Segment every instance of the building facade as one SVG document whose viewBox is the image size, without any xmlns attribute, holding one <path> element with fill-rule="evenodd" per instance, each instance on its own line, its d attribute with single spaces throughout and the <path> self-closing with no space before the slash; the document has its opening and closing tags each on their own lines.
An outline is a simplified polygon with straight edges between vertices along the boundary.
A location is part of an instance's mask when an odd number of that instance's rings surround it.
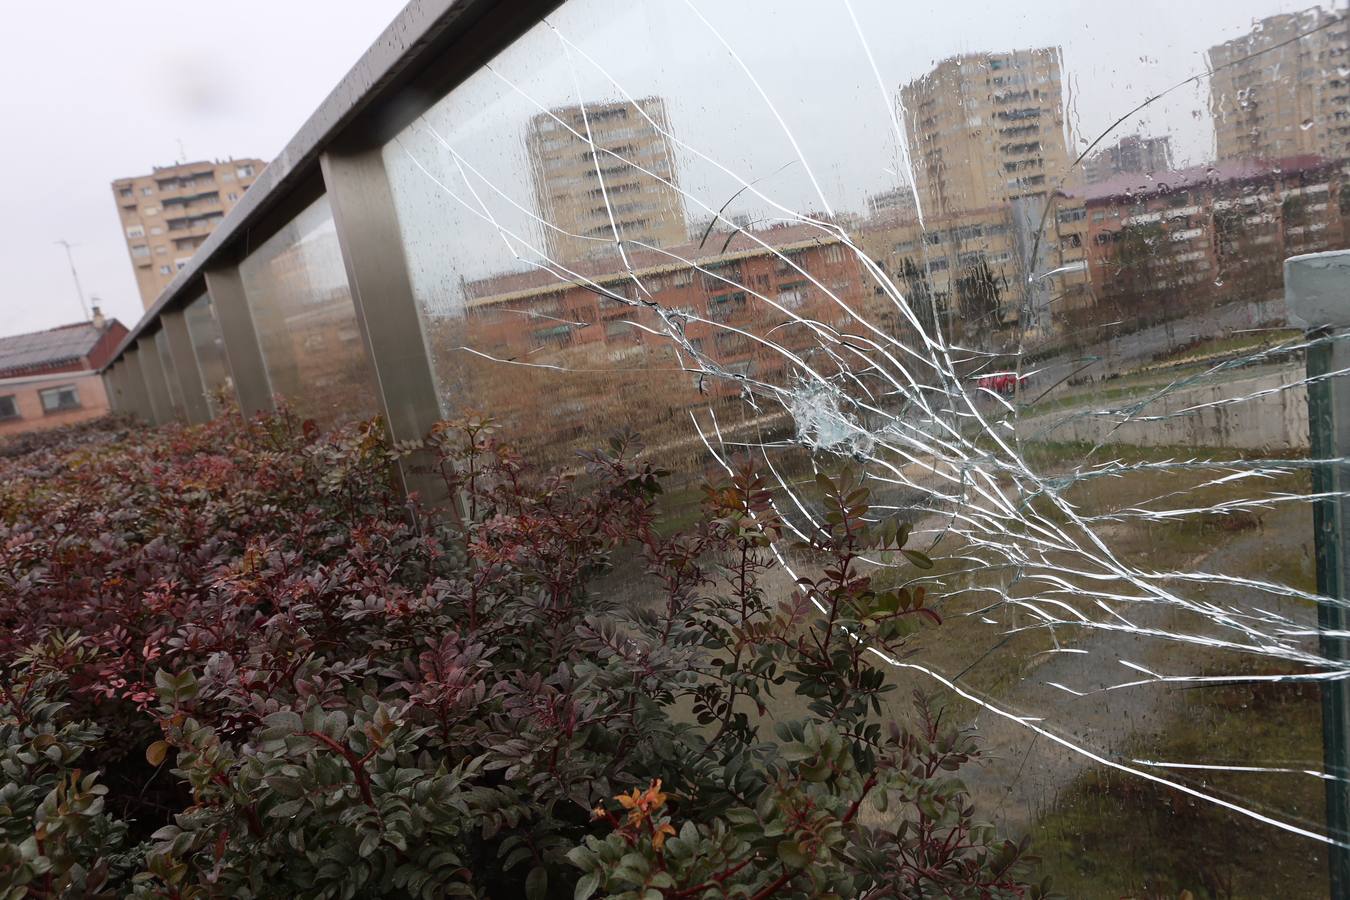
<svg viewBox="0 0 1350 900">
<path fill-rule="evenodd" d="M 660 247 L 676 246 L 688 240 L 683 198 L 677 186 L 677 174 L 666 106 L 662 97 L 646 97 L 636 101 L 568 106 L 534 116 L 527 129 L 526 143 L 539 215 L 543 222 L 544 250 L 554 262 L 568 262 L 614 252 L 616 239 Z"/>
<path fill-rule="evenodd" d="M 1203 308 L 1231 300 L 1269 301 L 1281 297 L 1283 260 L 1289 256 L 1345 247 L 1347 222 L 1342 190 L 1343 176 L 1339 164 L 1312 155 L 1194 167 L 1146 178 L 1126 175 L 1091 188 L 1086 198 L 1090 271 L 1098 292 L 1113 313 L 1174 315 L 1181 308 Z"/>
<path fill-rule="evenodd" d="M 1017 326 L 1020 340 L 1051 332 L 1060 312 L 1090 303 L 1081 231 L 1080 173 L 1070 170 L 1071 156 L 1065 132 L 1060 51 L 1057 47 L 1004 52 L 967 54 L 943 60 L 932 71 L 900 88 L 901 104 L 925 228 L 919 229 L 916 222 L 901 222 L 889 236 L 867 240 L 890 261 L 886 268 L 912 296 L 932 297 L 932 305 L 955 332 L 993 347 L 1009 342 L 998 334 Z"/>
<path fill-rule="evenodd" d="M 150 174 L 118 179 L 111 184 L 119 212 L 120 222 L 144 307 L 148 309 L 163 290 L 253 182 L 267 163 L 258 159 L 230 159 L 222 161 L 201 161 L 154 168 Z"/>
<path fill-rule="evenodd" d="M 1061 80 L 1061 55 L 1058 47 L 1006 52 L 969 54 L 944 60 L 926 75 L 902 87 L 900 97 L 923 216 L 939 216 L 999 206 L 1015 198 L 1033 196 L 1047 197 L 1066 173 L 1071 159 L 1067 148 Z"/>
<path fill-rule="evenodd" d="M 634 249 L 626 267 L 618 260 L 593 257 L 575 267 L 581 284 L 562 282 L 545 270 L 510 273 L 464 284 L 464 311 L 428 322 L 427 337 L 445 370 L 456 372 L 456 393 L 473 399 L 474 409 L 513 409 L 497 422 L 504 437 L 530 457 L 564 467 L 575 464 L 577 453 L 588 449 L 588 422 L 628 422 L 663 462 L 701 458 L 706 449 L 688 427 L 689 415 L 710 405 L 731 415 L 747 391 L 764 397 L 794 387 L 818 339 L 812 326 L 842 333 L 859 330 L 858 317 L 869 318 L 871 298 L 859 258 L 840 238 L 811 225 L 784 225 L 749 232 L 721 230 L 704 243 L 681 244 L 665 252 Z M 685 343 L 673 341 L 662 331 L 661 314 L 676 322 Z M 540 373 L 548 373 L 547 390 L 540 390 Z"/>
<path fill-rule="evenodd" d="M 1084 177 L 1088 184 L 1100 183 L 1119 175 L 1130 173 L 1142 174 L 1173 170 L 1173 163 L 1169 136 L 1147 137 L 1135 134 L 1125 136 L 1115 143 L 1095 153 L 1084 161 Z"/>
<path fill-rule="evenodd" d="M 1210 104 L 1216 134 L 1218 160 L 1269 159 L 1309 154 L 1336 160 L 1350 156 L 1350 76 L 1344 74 L 1350 63 L 1350 17 L 1317 7 L 1300 12 L 1269 17 L 1258 23 L 1249 34 L 1210 48 L 1207 56 L 1213 73 L 1210 79 Z"/>
<path fill-rule="evenodd" d="M 96 309 L 93 321 L 76 323 L 36 332 L 0 338 L 0 435 L 42 430 L 98 417 L 109 412 L 109 401 L 104 383 L 97 371 L 109 360 L 128 331 L 117 319 L 105 320 Z"/>
<path fill-rule="evenodd" d="M 1035 333 L 1048 333 L 1062 314 L 1091 305 L 1085 246 L 1086 226 L 1082 197 L 1056 192 L 1044 199 L 1037 197 L 925 219 L 922 226 L 913 218 L 896 222 L 872 218 L 859 233 L 859 245 L 880 266 L 925 322 L 934 317 L 945 335 L 968 341 L 985 341 L 1012 327 Z M 1033 280 L 1029 274 L 1055 274 Z"/>
</svg>

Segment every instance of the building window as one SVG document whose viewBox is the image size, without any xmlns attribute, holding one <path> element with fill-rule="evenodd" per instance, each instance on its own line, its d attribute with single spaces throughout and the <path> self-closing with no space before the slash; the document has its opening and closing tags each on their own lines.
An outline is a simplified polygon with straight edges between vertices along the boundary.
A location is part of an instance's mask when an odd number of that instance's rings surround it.
<svg viewBox="0 0 1350 900">
<path fill-rule="evenodd" d="M 19 418 L 15 395 L 0 396 L 0 421 Z"/>
<path fill-rule="evenodd" d="M 164 230 L 161 226 L 154 226 L 149 231 L 150 235 L 154 236 L 163 234 Z"/>
<path fill-rule="evenodd" d="M 242 165 L 236 168 L 236 173 L 239 178 L 243 178 L 252 177 L 254 173 L 254 167 L 251 165 Z"/>
<path fill-rule="evenodd" d="M 151 216 L 159 214 L 160 208 L 156 206 L 147 206 L 142 208 L 142 215 Z"/>
<path fill-rule="evenodd" d="M 51 413 L 81 408 L 76 385 L 64 385 L 57 387 L 46 389 L 39 392 L 44 413 Z"/>
<path fill-rule="evenodd" d="M 162 275 L 167 275 L 171 274 L 173 270 L 170 266 L 166 265 L 160 265 L 159 268 L 159 273 Z"/>
<path fill-rule="evenodd" d="M 153 186 L 145 186 L 141 188 L 141 192 L 143 196 L 149 196 L 153 195 L 155 190 Z"/>
<path fill-rule="evenodd" d="M 129 238 L 139 238 L 144 237 L 145 233 L 143 226 L 139 225 L 126 227 L 126 236 Z"/>
<path fill-rule="evenodd" d="M 168 250 L 167 245 L 159 245 L 155 247 L 155 253 L 161 255 L 167 254 Z"/>
<path fill-rule="evenodd" d="M 135 245 L 130 248 L 131 255 L 138 258 L 148 256 L 150 252 L 149 247 L 145 245 Z"/>
<path fill-rule="evenodd" d="M 131 187 L 122 187 L 124 188 L 119 188 L 118 192 L 120 197 L 127 198 L 131 197 L 135 194 Z"/>
<path fill-rule="evenodd" d="M 238 193 L 234 192 L 228 192 L 228 200 L 232 202 L 238 201 L 239 197 Z"/>
</svg>

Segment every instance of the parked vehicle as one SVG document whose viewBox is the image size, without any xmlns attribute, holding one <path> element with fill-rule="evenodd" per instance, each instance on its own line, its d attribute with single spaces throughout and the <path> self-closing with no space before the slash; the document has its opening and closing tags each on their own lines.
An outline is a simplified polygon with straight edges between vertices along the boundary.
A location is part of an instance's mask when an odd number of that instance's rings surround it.
<svg viewBox="0 0 1350 900">
<path fill-rule="evenodd" d="M 1024 375 L 1020 376 L 1013 373 L 1000 373 L 981 377 L 978 381 L 978 386 L 983 389 L 991 390 L 1005 397 L 1013 396 L 1018 386 L 1026 387 L 1029 378 Z"/>
</svg>

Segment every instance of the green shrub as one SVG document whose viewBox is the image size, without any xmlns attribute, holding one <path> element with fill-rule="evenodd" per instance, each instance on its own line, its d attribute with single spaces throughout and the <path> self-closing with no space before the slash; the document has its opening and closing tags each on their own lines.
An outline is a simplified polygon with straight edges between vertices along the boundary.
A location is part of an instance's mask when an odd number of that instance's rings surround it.
<svg viewBox="0 0 1350 900">
<path fill-rule="evenodd" d="M 460 514 L 440 514 L 399 498 L 386 477 L 393 453 L 374 422 L 325 434 L 285 413 L 246 424 L 228 416 L 206 426 L 126 435 L 95 430 L 0 460 L 0 737 L 0 896 L 285 897 L 1037 897 L 1024 848 L 978 824 L 958 773 L 979 751 L 918 696 L 912 724 L 882 720 L 887 681 L 868 648 L 897 653 L 913 630 L 941 623 L 921 588 L 875 588 L 858 563 L 864 553 L 902 554 L 924 568 L 902 522 L 871 520 L 866 487 L 851 473 L 819 480 L 823 527 L 802 549 L 819 563 L 788 597 L 771 597 L 762 584 L 784 535 L 767 487 L 748 464 L 704 491 L 704 517 L 694 528 L 669 536 L 656 526 L 662 476 L 630 436 L 586 457 L 583 475 L 533 474 L 481 419 L 440 426 L 425 443 Z M 617 566 L 644 573 L 636 609 L 596 587 Z M 776 720 L 773 697 L 791 691 L 808 700 L 805 719 Z"/>
</svg>

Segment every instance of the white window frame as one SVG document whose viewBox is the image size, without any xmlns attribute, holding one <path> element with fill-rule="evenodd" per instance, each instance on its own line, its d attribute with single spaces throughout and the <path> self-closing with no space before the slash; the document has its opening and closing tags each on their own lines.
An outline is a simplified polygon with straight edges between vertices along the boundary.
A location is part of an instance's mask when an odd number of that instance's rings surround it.
<svg viewBox="0 0 1350 900">
<path fill-rule="evenodd" d="M 82 408 L 77 384 L 73 383 L 42 389 L 38 393 L 44 414 L 53 414 Z M 67 405 L 49 406 L 48 395 L 59 394 L 69 392 L 74 398 L 74 403 Z"/>
</svg>

